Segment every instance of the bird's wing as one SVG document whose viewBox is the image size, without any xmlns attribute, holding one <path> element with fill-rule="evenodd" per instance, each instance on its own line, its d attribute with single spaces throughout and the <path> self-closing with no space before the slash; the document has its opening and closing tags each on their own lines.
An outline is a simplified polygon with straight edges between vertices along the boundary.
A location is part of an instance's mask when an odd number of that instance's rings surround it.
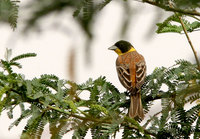
<svg viewBox="0 0 200 139">
<path fill-rule="evenodd" d="M 124 64 L 120 64 L 122 65 L 118 65 L 116 66 L 119 79 L 121 83 L 126 89 L 130 90 L 132 87 L 132 82 L 130 74 L 129 66 Z"/>
<path fill-rule="evenodd" d="M 142 88 L 140 87 L 144 84 L 146 73 L 146 66 L 145 61 L 140 61 L 142 62 L 138 62 L 136 65 L 136 87 L 137 89 Z"/>
</svg>

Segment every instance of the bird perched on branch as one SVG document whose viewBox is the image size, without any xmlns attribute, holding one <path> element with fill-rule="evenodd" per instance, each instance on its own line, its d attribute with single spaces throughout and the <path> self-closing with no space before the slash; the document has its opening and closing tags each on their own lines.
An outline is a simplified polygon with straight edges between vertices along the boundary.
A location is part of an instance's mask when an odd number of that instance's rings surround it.
<svg viewBox="0 0 200 139">
<path fill-rule="evenodd" d="M 134 118 L 138 116 L 140 119 L 144 119 L 144 114 L 141 99 L 141 87 L 144 83 L 145 78 L 146 74 L 146 65 L 144 57 L 136 51 L 136 50 L 132 45 L 132 44 L 126 41 L 123 40 L 116 42 L 114 45 L 108 48 L 110 50 L 114 50 L 118 55 L 118 57 L 116 61 L 116 67 L 119 79 L 121 83 L 130 93 L 130 99 L 131 101 L 129 111 L 129 117 L 130 117 Z"/>
</svg>

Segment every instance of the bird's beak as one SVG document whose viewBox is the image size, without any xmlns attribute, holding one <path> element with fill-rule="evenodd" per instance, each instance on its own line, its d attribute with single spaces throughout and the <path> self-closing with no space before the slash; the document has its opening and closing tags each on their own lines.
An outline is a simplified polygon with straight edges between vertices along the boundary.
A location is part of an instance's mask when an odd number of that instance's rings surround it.
<svg viewBox="0 0 200 139">
<path fill-rule="evenodd" d="M 110 47 L 109 46 L 108 50 L 116 50 L 118 48 L 114 45 Z"/>
</svg>

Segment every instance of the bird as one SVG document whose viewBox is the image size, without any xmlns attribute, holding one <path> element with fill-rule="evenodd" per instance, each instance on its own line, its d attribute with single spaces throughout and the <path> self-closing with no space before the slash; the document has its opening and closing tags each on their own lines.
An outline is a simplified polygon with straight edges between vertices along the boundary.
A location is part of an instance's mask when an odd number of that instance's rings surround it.
<svg viewBox="0 0 200 139">
<path fill-rule="evenodd" d="M 130 94 L 130 100 L 129 117 L 134 118 L 139 117 L 140 119 L 144 119 L 144 113 L 141 98 L 141 88 L 145 81 L 146 73 L 146 63 L 144 57 L 136 51 L 136 50 L 130 42 L 123 40 L 121 40 L 117 42 L 112 46 L 107 49 L 115 51 L 118 55 L 117 59 L 116 60 L 116 68 L 119 80 L 121 83 L 127 90 Z"/>
</svg>

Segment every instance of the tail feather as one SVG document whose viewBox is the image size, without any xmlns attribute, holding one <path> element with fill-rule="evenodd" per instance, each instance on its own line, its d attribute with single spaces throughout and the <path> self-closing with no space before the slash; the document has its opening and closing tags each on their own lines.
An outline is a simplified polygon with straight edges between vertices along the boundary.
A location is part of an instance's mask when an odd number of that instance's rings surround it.
<svg viewBox="0 0 200 139">
<path fill-rule="evenodd" d="M 140 119 L 144 119 L 144 113 L 141 100 L 141 95 L 139 91 L 136 92 L 138 93 L 131 93 L 130 98 L 131 100 L 129 112 L 129 117 L 135 118 L 137 115 Z"/>
</svg>

